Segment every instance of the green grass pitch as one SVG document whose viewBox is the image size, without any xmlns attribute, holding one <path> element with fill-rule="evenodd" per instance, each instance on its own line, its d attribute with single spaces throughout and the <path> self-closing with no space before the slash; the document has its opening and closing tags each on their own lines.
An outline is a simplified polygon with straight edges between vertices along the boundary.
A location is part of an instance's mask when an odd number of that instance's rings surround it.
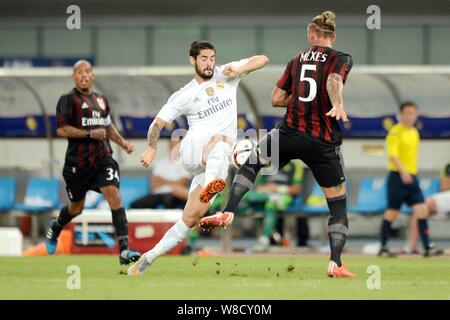
<svg viewBox="0 0 450 320">
<path fill-rule="evenodd" d="M 132 278 L 119 273 L 127 268 L 119 266 L 117 256 L 54 256 L 50 257 L 34 257 L 0 258 L 0 299 L 194 299 L 220 300 L 225 299 L 428 299 L 450 299 L 450 258 L 434 258 L 408 257 L 393 259 L 370 257 L 345 257 L 345 264 L 360 277 L 356 280 L 346 279 L 334 279 L 326 277 L 327 257 L 323 256 L 231 256 L 217 257 L 173 256 L 163 257 L 156 261 L 143 277 Z M 67 270 L 69 265 L 79 265 L 81 277 L 81 289 L 68 290 L 67 286 L 68 275 Z M 369 265 L 378 265 L 381 272 L 381 289 L 368 290 L 367 280 L 371 275 L 366 272 Z"/>
</svg>

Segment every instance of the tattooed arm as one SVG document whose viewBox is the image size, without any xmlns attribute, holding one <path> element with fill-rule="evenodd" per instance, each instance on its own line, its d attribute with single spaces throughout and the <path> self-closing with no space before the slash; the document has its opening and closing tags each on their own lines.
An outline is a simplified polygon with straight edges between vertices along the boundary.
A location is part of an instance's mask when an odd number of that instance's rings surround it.
<svg viewBox="0 0 450 320">
<path fill-rule="evenodd" d="M 155 156 L 156 152 L 157 143 L 160 137 L 160 133 L 162 129 L 167 123 L 167 122 L 157 117 L 152 123 L 149 128 L 147 137 L 148 143 L 148 147 L 146 151 L 141 155 L 140 160 L 142 166 L 147 167 L 152 163 Z"/>
<path fill-rule="evenodd" d="M 335 117 L 337 120 L 348 121 L 346 113 L 344 109 L 343 96 L 342 98 L 343 88 L 343 80 L 342 76 L 336 73 L 331 73 L 327 79 L 326 88 L 329 96 L 332 103 L 332 108 L 326 115 L 331 117 Z"/>
<path fill-rule="evenodd" d="M 129 154 L 133 152 L 134 150 L 134 145 L 130 142 L 124 139 L 123 137 L 114 125 L 114 124 L 111 123 L 110 125 L 106 127 L 106 131 L 108 138 L 109 138 L 121 147 Z"/>
<path fill-rule="evenodd" d="M 272 106 L 275 107 L 287 107 L 292 97 L 289 93 L 275 86 L 274 90 L 273 90 L 271 98 Z"/>
</svg>

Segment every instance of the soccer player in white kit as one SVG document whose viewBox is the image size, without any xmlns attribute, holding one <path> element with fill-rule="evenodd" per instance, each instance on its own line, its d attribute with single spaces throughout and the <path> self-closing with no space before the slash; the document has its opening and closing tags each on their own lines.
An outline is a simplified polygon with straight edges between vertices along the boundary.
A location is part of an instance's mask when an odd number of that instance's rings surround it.
<svg viewBox="0 0 450 320">
<path fill-rule="evenodd" d="M 189 192 L 189 196 L 181 219 L 169 229 L 156 246 L 141 256 L 139 260 L 128 269 L 128 275 L 135 276 L 143 274 L 155 259 L 169 251 L 184 240 L 207 211 L 216 194 L 225 188 L 229 164 L 229 154 L 237 136 L 237 107 L 236 98 L 237 88 L 242 76 L 265 66 L 269 60 L 265 55 L 257 55 L 249 58 L 231 62 L 221 67 L 215 67 L 215 48 L 211 43 L 204 41 L 196 41 L 191 44 L 189 55 L 189 62 L 194 68 L 194 79 L 182 88 L 173 94 L 159 112 L 149 128 L 148 135 L 148 148 L 141 156 L 140 163 L 147 168 L 152 162 L 155 156 L 157 143 L 162 129 L 165 125 L 181 115 L 185 115 L 188 121 L 189 129 L 180 146 L 180 160 L 185 169 L 194 176 Z M 223 215 L 225 225 L 230 224 L 233 218 L 232 212 L 228 215 Z"/>
</svg>

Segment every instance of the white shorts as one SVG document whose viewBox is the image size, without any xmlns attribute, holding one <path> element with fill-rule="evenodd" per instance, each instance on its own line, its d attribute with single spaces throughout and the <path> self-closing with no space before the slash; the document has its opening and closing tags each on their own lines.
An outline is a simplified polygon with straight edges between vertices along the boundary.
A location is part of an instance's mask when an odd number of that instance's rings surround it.
<svg viewBox="0 0 450 320">
<path fill-rule="evenodd" d="M 198 175 L 204 172 L 205 168 L 202 162 L 203 151 L 207 145 L 211 138 L 210 136 L 202 136 L 191 134 L 188 133 L 182 140 L 180 146 L 180 160 L 182 165 L 187 172 L 194 176 Z"/>
<path fill-rule="evenodd" d="M 436 205 L 436 210 L 437 210 L 436 214 L 439 216 L 446 216 L 449 212 L 450 214 L 450 191 L 445 191 L 433 195 L 429 198 L 431 198 L 435 201 Z"/>
</svg>

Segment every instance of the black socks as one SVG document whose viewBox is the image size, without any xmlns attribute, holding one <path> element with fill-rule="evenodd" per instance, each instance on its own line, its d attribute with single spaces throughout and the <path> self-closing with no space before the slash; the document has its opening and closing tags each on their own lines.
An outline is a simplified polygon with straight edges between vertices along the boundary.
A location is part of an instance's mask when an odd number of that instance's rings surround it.
<svg viewBox="0 0 450 320">
<path fill-rule="evenodd" d="M 330 215 L 328 223 L 328 233 L 331 251 L 330 260 L 334 261 L 339 267 L 342 265 L 341 258 L 341 254 L 345 244 L 348 231 L 348 223 L 346 207 L 346 194 L 338 197 L 332 198 L 327 198 L 327 203 L 330 210 Z"/>
<path fill-rule="evenodd" d="M 427 219 L 418 219 L 418 228 L 419 232 L 423 245 L 423 247 L 425 251 L 426 252 L 430 250 L 429 237 L 429 232 Z"/>
<path fill-rule="evenodd" d="M 230 189 L 229 198 L 226 206 L 224 211 L 231 212 L 235 212 L 243 196 L 251 189 L 261 167 L 260 163 L 256 164 L 249 164 L 248 161 L 239 170 L 235 177 Z"/>
<path fill-rule="evenodd" d="M 381 243 L 382 247 L 385 247 L 390 236 L 391 232 L 391 222 L 385 219 L 384 218 L 382 223 L 381 230 Z"/>
<path fill-rule="evenodd" d="M 115 228 L 116 234 L 117 240 L 118 238 L 120 251 L 121 252 L 128 249 L 128 224 L 126 216 L 125 210 L 123 207 L 115 210 L 111 210 L 112 214 L 112 221 Z"/>
<path fill-rule="evenodd" d="M 56 221 L 56 224 L 53 224 L 57 227 L 60 227 L 60 230 L 73 219 L 74 216 L 71 216 L 68 209 L 68 206 L 64 206 L 60 211 L 59 215 Z"/>
</svg>

